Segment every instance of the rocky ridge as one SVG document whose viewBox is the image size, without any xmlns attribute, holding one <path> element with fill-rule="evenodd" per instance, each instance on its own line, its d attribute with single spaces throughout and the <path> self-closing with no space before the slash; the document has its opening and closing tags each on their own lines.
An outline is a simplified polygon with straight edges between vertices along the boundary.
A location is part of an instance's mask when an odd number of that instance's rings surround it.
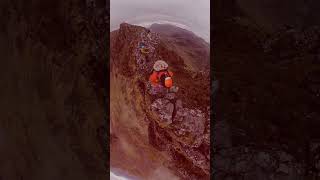
<svg viewBox="0 0 320 180">
<path fill-rule="evenodd" d="M 199 105 L 199 108 L 195 108 L 183 100 L 179 98 L 178 94 L 170 93 L 162 96 L 154 97 L 148 94 L 149 86 L 147 79 L 153 64 L 157 60 L 163 58 L 165 50 L 159 51 L 159 49 L 166 47 L 165 42 L 161 39 L 157 33 L 152 32 L 150 37 L 147 36 L 147 29 L 123 23 L 118 31 L 114 32 L 114 41 L 111 39 L 111 54 L 113 69 L 119 69 L 122 74 L 126 76 L 130 73 L 130 77 L 134 85 L 137 89 L 133 95 L 136 99 L 136 106 L 141 106 L 141 109 L 144 109 L 145 118 L 148 123 L 148 131 L 149 143 L 153 145 L 159 151 L 164 151 L 169 154 L 170 158 L 166 165 L 176 170 L 177 175 L 183 179 L 209 179 L 210 169 L 210 142 L 209 135 L 210 133 L 208 104 Z M 146 56 L 140 54 L 138 46 L 139 42 L 144 42 L 151 52 Z M 165 59 L 171 64 L 184 67 L 183 59 L 175 58 Z M 186 73 L 186 76 L 192 76 L 187 71 L 183 72 L 179 72 L 173 67 L 175 73 Z M 119 58 L 122 54 L 129 54 L 129 57 Z M 121 48 L 120 53 L 112 50 Z M 124 67 L 126 67 L 124 73 L 120 70 Z M 168 49 L 166 51 L 170 53 Z M 176 53 L 174 56 L 178 56 Z"/>
</svg>

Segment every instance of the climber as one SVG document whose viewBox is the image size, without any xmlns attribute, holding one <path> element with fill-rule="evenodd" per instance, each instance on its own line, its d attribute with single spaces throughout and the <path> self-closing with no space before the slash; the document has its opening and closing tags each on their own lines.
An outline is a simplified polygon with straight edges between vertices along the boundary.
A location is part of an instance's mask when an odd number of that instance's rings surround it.
<svg viewBox="0 0 320 180">
<path fill-rule="evenodd" d="M 153 71 L 149 78 L 150 83 L 151 81 L 152 90 L 153 94 L 156 94 L 160 92 L 176 92 L 178 91 L 178 87 L 173 86 L 173 80 L 172 78 L 173 74 L 172 72 L 168 70 L 168 65 L 165 61 L 161 60 L 159 60 L 155 62 L 153 67 Z"/>
<path fill-rule="evenodd" d="M 150 41 L 152 40 L 152 37 L 151 32 L 148 28 L 147 32 L 147 36 Z"/>
<path fill-rule="evenodd" d="M 149 53 L 149 49 L 146 47 L 145 43 L 141 42 L 139 44 L 140 52 L 144 54 L 148 54 Z"/>
<path fill-rule="evenodd" d="M 149 52 L 149 49 L 145 47 L 140 49 L 141 53 L 146 54 L 150 53 Z"/>
</svg>

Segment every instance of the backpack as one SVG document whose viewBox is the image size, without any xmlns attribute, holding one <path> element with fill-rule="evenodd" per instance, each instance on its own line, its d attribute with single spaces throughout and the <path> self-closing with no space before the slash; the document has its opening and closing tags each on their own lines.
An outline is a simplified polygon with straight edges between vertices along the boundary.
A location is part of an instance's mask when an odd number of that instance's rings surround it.
<svg viewBox="0 0 320 180">
<path fill-rule="evenodd" d="M 168 71 L 164 71 L 166 72 L 160 72 L 159 75 L 159 81 L 161 85 L 165 87 L 170 88 L 172 87 L 173 83 L 172 77 L 170 75 Z"/>
</svg>

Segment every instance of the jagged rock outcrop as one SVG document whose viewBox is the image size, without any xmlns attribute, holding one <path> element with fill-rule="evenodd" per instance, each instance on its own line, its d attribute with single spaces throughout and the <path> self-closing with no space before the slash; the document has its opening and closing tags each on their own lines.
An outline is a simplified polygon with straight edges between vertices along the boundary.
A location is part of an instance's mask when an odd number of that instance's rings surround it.
<svg viewBox="0 0 320 180">
<path fill-rule="evenodd" d="M 210 164 L 209 111 L 209 79 L 208 74 L 204 74 L 198 73 L 195 77 L 194 73 L 186 67 L 183 57 L 177 52 L 170 49 L 170 44 L 165 37 L 153 32 L 148 36 L 147 29 L 123 23 L 120 25 L 120 29 L 111 33 L 111 44 L 112 72 L 116 71 L 122 76 L 126 77 L 135 90 L 130 94 L 124 94 L 124 96 L 133 96 L 135 100 L 132 105 L 144 118 L 145 122 L 148 123 L 148 146 L 153 146 L 159 151 L 167 154 L 168 158 L 164 163 L 166 167 L 171 169 L 176 175 L 182 179 L 209 179 Z M 174 73 L 174 77 L 175 85 L 181 89 L 176 93 L 165 93 L 160 96 L 154 96 L 149 93 L 150 84 L 148 82 L 148 77 L 152 69 L 154 62 L 160 59 L 165 59 Z M 150 49 L 150 53 L 146 55 L 140 54 L 138 46 L 139 42 L 143 42 Z M 201 98 L 207 100 L 201 101 L 196 101 L 191 98 Z M 195 86 L 200 89 L 195 92 L 191 87 Z M 194 81 L 189 79 L 196 79 Z"/>
<path fill-rule="evenodd" d="M 172 103 L 168 100 L 164 98 L 160 99 L 158 99 L 154 101 L 151 105 L 151 110 L 157 114 L 158 116 L 157 120 L 158 120 L 159 124 L 163 124 L 164 127 L 169 125 L 173 123 L 172 122 L 173 118 L 172 119 L 174 108 L 174 104 Z"/>
</svg>

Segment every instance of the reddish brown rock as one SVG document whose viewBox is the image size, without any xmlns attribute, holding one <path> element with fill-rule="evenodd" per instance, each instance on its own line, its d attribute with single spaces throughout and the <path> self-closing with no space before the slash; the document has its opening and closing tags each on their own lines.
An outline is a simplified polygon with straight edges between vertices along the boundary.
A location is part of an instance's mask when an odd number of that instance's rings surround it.
<svg viewBox="0 0 320 180">
<path fill-rule="evenodd" d="M 144 172 L 138 173 L 131 171 L 132 174 L 142 177 L 150 177 L 154 170 L 152 166 L 166 168 L 174 174 L 182 179 L 209 179 L 210 160 L 209 157 L 210 152 L 209 148 L 210 144 L 208 127 L 209 121 L 209 79 L 207 74 L 203 73 L 198 73 L 184 67 L 195 62 L 190 56 L 185 56 L 181 51 L 190 51 L 192 54 L 192 46 L 199 42 L 182 43 L 178 45 L 171 41 L 173 37 L 167 38 L 152 31 L 151 38 L 146 38 L 146 29 L 141 27 L 125 24 L 121 24 L 120 29 L 111 33 L 111 44 L 112 70 L 116 75 L 125 78 L 117 80 L 127 82 L 124 91 L 120 94 L 127 99 L 132 99 L 132 104 L 128 105 L 128 111 L 132 112 L 130 117 L 131 121 L 126 121 L 134 127 L 121 123 L 121 114 L 114 113 L 113 119 L 119 119 L 119 121 L 111 121 L 122 129 L 126 126 L 127 130 L 119 132 L 118 136 L 126 137 L 126 133 L 130 133 L 130 139 L 138 137 L 139 142 L 133 143 L 126 139 L 122 139 L 137 151 L 143 152 L 140 160 L 136 160 L 137 168 L 144 168 Z M 148 93 L 150 86 L 147 81 L 149 75 L 152 69 L 153 63 L 159 59 L 163 59 L 168 62 L 170 68 L 174 73 L 174 84 L 179 87 L 178 93 L 171 93 L 161 96 L 153 96 Z M 121 149 L 122 153 L 111 153 L 111 166 L 117 166 L 125 156 L 130 161 L 128 149 Z M 153 51 L 146 56 L 137 51 L 138 45 L 142 41 Z M 120 147 L 121 139 L 117 142 L 111 143 L 111 150 L 114 147 Z M 126 167 L 124 161 L 121 168 L 130 171 L 130 167 Z M 144 167 L 145 161 L 150 161 L 150 167 Z M 196 66 L 202 67 L 206 62 L 200 62 Z M 179 42 L 183 41 L 184 32 L 182 33 Z M 153 159 L 147 159 L 157 154 L 159 155 Z M 147 132 L 147 136 L 140 136 L 145 133 L 143 129 Z M 190 40 L 190 38 L 185 37 L 186 42 Z M 132 156 L 135 156 L 134 151 Z"/>
</svg>

